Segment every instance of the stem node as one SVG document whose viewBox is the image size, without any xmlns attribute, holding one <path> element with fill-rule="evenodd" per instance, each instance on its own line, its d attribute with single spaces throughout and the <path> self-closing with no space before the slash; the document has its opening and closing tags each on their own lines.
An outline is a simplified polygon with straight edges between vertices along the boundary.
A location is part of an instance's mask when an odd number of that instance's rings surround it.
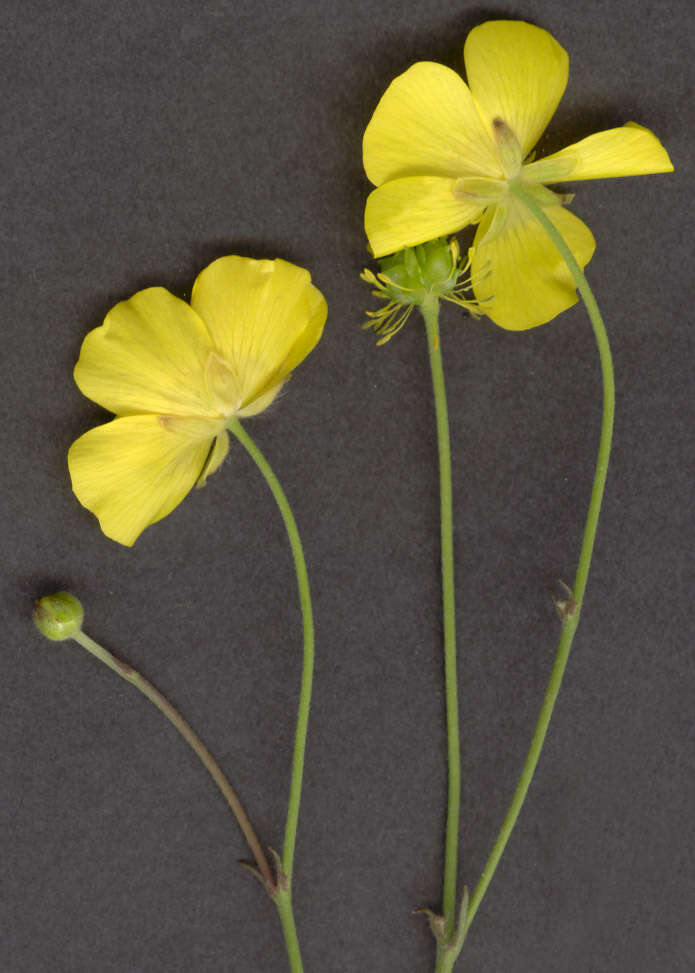
<svg viewBox="0 0 695 973">
<path fill-rule="evenodd" d="M 558 579 L 557 583 L 563 590 L 566 597 L 562 598 L 551 588 L 550 593 L 556 608 L 558 615 L 563 622 L 577 614 L 578 606 L 571 588 L 562 580 Z"/>
</svg>

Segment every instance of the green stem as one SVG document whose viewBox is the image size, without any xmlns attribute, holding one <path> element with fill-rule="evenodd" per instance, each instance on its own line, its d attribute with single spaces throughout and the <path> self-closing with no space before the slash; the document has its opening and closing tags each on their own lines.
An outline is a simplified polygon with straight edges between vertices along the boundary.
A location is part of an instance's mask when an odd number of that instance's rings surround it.
<svg viewBox="0 0 695 973">
<path fill-rule="evenodd" d="M 287 886 L 278 890 L 273 898 L 277 908 L 283 932 L 291 973 L 303 973 L 303 968 L 301 954 L 293 911 L 291 893 L 291 887 Z"/>
<path fill-rule="evenodd" d="M 159 691 L 137 671 L 119 659 L 81 630 L 72 636 L 74 640 L 118 675 L 136 688 L 153 703 L 177 730 L 197 755 L 217 785 L 237 820 L 257 864 L 259 872 L 266 886 L 269 890 L 275 886 L 275 879 L 263 850 L 248 817 L 235 792 L 219 766 L 203 743 L 179 713 Z"/>
<path fill-rule="evenodd" d="M 471 898 L 465 925 L 467 932 L 480 905 L 506 846 L 523 804 L 538 762 L 566 667 L 579 618 L 589 572 L 609 461 L 614 415 L 615 390 L 610 347 L 601 315 L 592 292 L 580 267 L 564 240 L 542 208 L 519 183 L 512 183 L 509 188 L 527 207 L 544 228 L 568 266 L 591 320 L 599 352 L 603 381 L 603 411 L 600 440 L 594 480 L 572 595 L 564 611 L 560 641 L 547 688 L 526 760 L 511 803 L 484 870 Z"/>
<path fill-rule="evenodd" d="M 456 648 L 451 457 L 447 403 L 438 328 L 439 303 L 437 297 L 430 297 L 420 306 L 426 328 L 435 406 L 439 457 L 442 596 L 448 767 L 448 793 L 442 902 L 442 913 L 445 921 L 444 935 L 447 940 L 452 935 L 455 915 L 458 860 L 461 770 Z"/>
<path fill-rule="evenodd" d="M 288 805 L 282 859 L 282 878 L 286 881 L 287 887 L 275 900 L 280 914 L 293 973 L 303 970 L 291 906 L 291 887 L 304 765 L 314 666 L 314 633 L 312 609 L 308 577 L 303 550 L 296 523 L 288 501 L 277 478 L 260 450 L 238 420 L 230 418 L 226 427 L 241 443 L 255 462 L 266 481 L 276 501 L 284 522 L 293 555 L 297 579 L 303 625 L 303 662 Z"/>
<path fill-rule="evenodd" d="M 443 943 L 438 943 L 437 958 L 435 968 L 435 973 L 451 973 L 455 963 L 460 953 L 460 948 L 457 950 L 450 947 Z"/>
</svg>

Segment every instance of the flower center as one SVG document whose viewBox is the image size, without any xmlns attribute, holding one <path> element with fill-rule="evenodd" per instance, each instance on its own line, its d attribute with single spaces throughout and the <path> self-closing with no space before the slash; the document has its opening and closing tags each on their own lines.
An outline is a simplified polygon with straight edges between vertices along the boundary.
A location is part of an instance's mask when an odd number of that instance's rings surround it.
<svg viewBox="0 0 695 973">
<path fill-rule="evenodd" d="M 574 196 L 558 194 L 542 184 L 544 179 L 558 179 L 571 174 L 576 162 L 573 158 L 541 160 L 524 165 L 522 148 L 514 132 L 501 117 L 496 117 L 491 124 L 504 179 L 477 176 L 465 176 L 456 180 L 452 190 L 454 197 L 480 207 L 480 227 L 476 239 L 476 247 L 489 243 L 501 234 L 507 226 L 515 208 L 514 203 L 509 194 L 509 186 L 518 181 L 524 183 L 527 191 L 541 206 L 552 207 L 570 202 Z"/>
<path fill-rule="evenodd" d="M 501 166 L 504 174 L 503 179 L 474 176 L 460 177 L 453 186 L 453 193 L 455 197 L 479 204 L 482 210 L 491 205 L 501 203 L 506 195 L 508 183 L 516 179 L 522 174 L 523 154 L 519 141 L 513 131 L 500 117 L 496 117 L 492 122 L 493 133 Z"/>
</svg>

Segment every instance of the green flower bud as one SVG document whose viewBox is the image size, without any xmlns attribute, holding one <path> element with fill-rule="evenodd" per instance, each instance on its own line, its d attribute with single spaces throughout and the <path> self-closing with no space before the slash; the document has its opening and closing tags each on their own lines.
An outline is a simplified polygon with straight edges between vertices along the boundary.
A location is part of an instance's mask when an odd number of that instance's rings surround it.
<svg viewBox="0 0 695 973">
<path fill-rule="evenodd" d="M 81 630 L 84 614 L 82 605 L 78 599 L 68 592 L 58 592 L 36 600 L 33 614 L 34 622 L 41 633 L 50 640 L 61 641 L 69 639 Z"/>
</svg>

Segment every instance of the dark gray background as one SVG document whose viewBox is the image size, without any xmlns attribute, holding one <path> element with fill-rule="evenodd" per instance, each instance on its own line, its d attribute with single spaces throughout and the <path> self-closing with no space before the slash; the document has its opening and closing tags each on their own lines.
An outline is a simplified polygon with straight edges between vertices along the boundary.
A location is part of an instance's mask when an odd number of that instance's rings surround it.
<svg viewBox="0 0 695 973">
<path fill-rule="evenodd" d="M 197 271 L 219 255 L 281 256 L 310 268 L 330 307 L 325 336 L 276 407 L 248 424 L 290 496 L 306 547 L 317 619 L 317 668 L 296 870 L 295 905 L 307 973 L 398 973 L 433 969 L 433 941 L 412 907 L 439 904 L 445 783 L 438 560 L 438 495 L 433 411 L 423 328 L 416 318 L 384 349 L 358 329 L 371 298 L 357 276 L 365 262 L 361 134 L 387 82 L 419 58 L 458 66 L 468 29 L 488 17 L 522 17 L 548 28 L 571 53 L 570 86 L 540 147 L 543 153 L 632 118 L 656 130 L 677 166 L 675 175 L 579 184 L 573 208 L 594 230 L 599 248 L 588 270 L 612 337 L 618 386 L 615 450 L 585 609 L 550 736 L 522 818 L 470 935 L 460 970 L 481 973 L 692 970 L 695 966 L 693 835 L 693 523 L 692 8 L 690 2 L 541 2 L 483 7 L 463 2 L 94 2 L 6 2 L 0 62 L 4 80 L 2 447 L 4 650 L 0 690 L 1 969 L 13 973 L 286 970 L 279 925 L 262 889 L 236 866 L 245 844 L 214 787 L 180 739 L 144 699 L 73 645 L 51 646 L 31 626 L 31 599 L 67 587 L 84 600 L 87 631 L 140 668 L 182 709 L 229 772 L 266 843 L 281 845 L 302 640 L 291 563 L 281 521 L 255 468 L 236 444 L 221 471 L 129 550 L 108 541 L 71 493 L 64 455 L 72 440 L 107 416 L 79 394 L 70 374 L 82 340 L 115 302 L 156 283 L 186 297 Z M 601 384 L 591 330 L 581 306 L 533 333 L 511 334 L 445 307 L 441 331 L 452 423 L 464 781 L 461 879 L 474 886 L 511 795 L 547 679 L 560 628 L 546 586 L 573 577 L 598 437 Z"/>
</svg>

